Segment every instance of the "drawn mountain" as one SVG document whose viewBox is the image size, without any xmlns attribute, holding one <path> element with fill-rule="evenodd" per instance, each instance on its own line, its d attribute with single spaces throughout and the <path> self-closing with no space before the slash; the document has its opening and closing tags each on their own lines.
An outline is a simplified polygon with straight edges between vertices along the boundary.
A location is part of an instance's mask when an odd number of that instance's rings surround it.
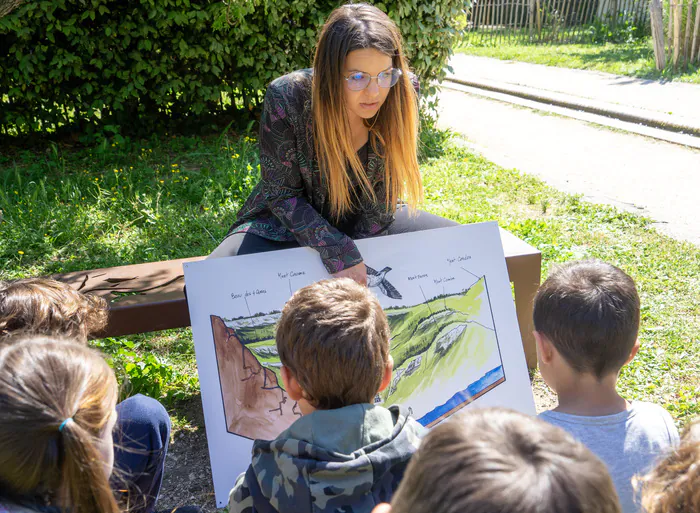
<svg viewBox="0 0 700 513">
<path fill-rule="evenodd" d="M 280 379 L 274 371 L 262 365 L 247 346 L 241 343 L 234 329 L 228 327 L 219 316 L 210 316 L 213 334 L 227 430 L 232 433 L 252 439 L 273 439 L 301 415 L 296 402 L 291 400 L 281 385 Z"/>
<path fill-rule="evenodd" d="M 432 411 L 421 413 L 419 421 L 426 425 L 431 426 L 445 418 L 505 380 L 496 334 L 491 322 L 482 321 L 486 312 L 490 320 L 490 304 L 485 281 L 483 277 L 461 293 L 437 296 L 426 302 L 409 307 L 394 307 L 385 309 L 392 333 L 391 350 L 395 365 L 391 385 L 379 396 L 384 405 L 397 404 L 436 404 Z"/>
</svg>

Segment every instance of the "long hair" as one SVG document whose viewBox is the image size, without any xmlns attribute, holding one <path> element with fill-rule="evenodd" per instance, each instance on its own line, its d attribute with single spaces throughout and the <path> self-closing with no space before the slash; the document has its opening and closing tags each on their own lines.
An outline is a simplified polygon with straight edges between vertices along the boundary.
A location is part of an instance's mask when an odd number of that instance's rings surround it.
<svg viewBox="0 0 700 513">
<path fill-rule="evenodd" d="M 688 513 L 700 511 L 700 416 L 687 426 L 681 438 L 680 446 L 667 456 L 647 475 L 637 479 L 635 483 L 637 488 L 641 488 L 642 496 L 641 504 L 647 513 Z"/>
<path fill-rule="evenodd" d="M 389 92 L 385 102 L 372 120 L 365 120 L 365 124 L 370 130 L 370 139 L 373 151 L 384 160 L 384 178 L 387 210 L 393 211 L 399 198 L 404 199 L 412 209 L 423 199 L 423 190 L 417 157 L 418 121 L 417 95 L 410 80 L 408 64 L 403 51 L 402 38 L 396 25 L 388 16 L 377 8 L 367 4 L 348 4 L 335 9 L 330 15 L 321 32 L 316 49 L 313 67 L 312 103 L 314 142 L 323 179 L 328 187 L 332 215 L 339 217 L 352 209 L 351 183 L 347 168 L 348 162 L 364 192 L 376 200 L 374 189 L 352 145 L 351 130 L 345 104 L 345 83 L 343 73 L 346 57 L 350 52 L 361 49 L 375 49 L 392 58 L 392 66 L 403 71 L 399 81 Z"/>
<path fill-rule="evenodd" d="M 25 335 L 3 339 L 0 343 L 0 456 L 0 489 L 7 499 L 22 503 L 59 506 L 74 513 L 118 513 L 119 509 L 110 486 L 98 445 L 115 407 L 117 395 L 117 385 L 114 374 L 100 354 L 84 345 L 65 340 Z M 64 420 L 69 418 L 73 419 L 58 430 Z"/>
</svg>

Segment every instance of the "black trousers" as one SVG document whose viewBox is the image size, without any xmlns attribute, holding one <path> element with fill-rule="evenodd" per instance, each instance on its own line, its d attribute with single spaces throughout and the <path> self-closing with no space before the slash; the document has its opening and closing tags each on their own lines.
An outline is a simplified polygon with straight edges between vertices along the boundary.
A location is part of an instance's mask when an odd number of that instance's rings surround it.
<svg viewBox="0 0 700 513">
<path fill-rule="evenodd" d="M 274 241 L 250 233 L 239 233 L 228 236 L 207 258 L 215 258 L 250 254 L 300 247 L 296 241 Z M 392 235 L 417 231 L 421 231 L 458 225 L 459 223 L 422 211 L 417 211 L 415 216 L 409 216 L 408 208 L 404 207 L 396 210 L 395 221 L 387 229 L 374 236 Z"/>
</svg>

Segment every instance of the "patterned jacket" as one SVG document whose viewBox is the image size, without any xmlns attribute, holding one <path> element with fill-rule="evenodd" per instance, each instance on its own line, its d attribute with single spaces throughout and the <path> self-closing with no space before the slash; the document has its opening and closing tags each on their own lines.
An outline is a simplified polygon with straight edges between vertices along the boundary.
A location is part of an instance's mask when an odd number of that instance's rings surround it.
<svg viewBox="0 0 700 513">
<path fill-rule="evenodd" d="M 328 188 L 322 181 L 314 146 L 311 107 L 311 68 L 288 74 L 273 81 L 266 92 L 260 124 L 259 146 L 261 178 L 242 208 L 228 234 L 247 232 L 269 239 L 280 241 L 296 241 L 302 246 L 311 247 L 318 251 L 328 272 L 332 274 L 362 262 L 362 258 L 353 240 L 378 234 L 394 220 L 393 210 L 386 208 L 386 191 L 384 185 L 384 160 L 373 151 L 371 144 L 367 144 L 359 153 L 361 161 L 365 160 L 365 169 L 370 182 L 374 185 L 375 201 L 358 187 L 356 179 L 351 176 L 353 186 L 360 196 L 351 213 L 336 221 L 331 221 Z M 417 78 L 413 77 L 414 87 L 418 88 Z"/>
<path fill-rule="evenodd" d="M 397 406 L 386 408 L 369 404 L 358 404 L 334 410 L 319 410 L 299 419 L 273 441 L 254 441 L 252 462 L 247 472 L 239 477 L 229 497 L 229 513 L 319 513 L 323 512 L 370 513 L 375 505 L 381 502 L 389 502 L 401 479 L 411 456 L 418 447 L 424 428 Z"/>
</svg>

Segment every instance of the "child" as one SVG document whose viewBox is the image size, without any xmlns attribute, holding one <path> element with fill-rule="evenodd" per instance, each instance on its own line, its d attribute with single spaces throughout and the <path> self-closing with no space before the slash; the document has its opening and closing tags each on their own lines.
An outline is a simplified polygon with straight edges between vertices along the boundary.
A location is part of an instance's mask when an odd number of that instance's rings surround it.
<svg viewBox="0 0 700 513">
<path fill-rule="evenodd" d="M 65 340 L 23 335 L 8 343 L 0 344 L 0 475 L 0 512 L 23 513 L 28 511 L 86 513 L 119 513 L 119 509 L 109 483 L 114 455 L 112 433 L 116 420 L 117 383 L 112 370 L 98 353 L 82 345 Z"/>
<path fill-rule="evenodd" d="M 641 478 L 642 490 L 642 505 L 646 513 L 695 513 L 700 512 L 700 418 L 697 418 L 686 427 L 679 448 L 663 460 L 646 476 Z"/>
<path fill-rule="evenodd" d="M 640 512 L 630 481 L 635 474 L 648 471 L 656 459 L 678 442 L 678 433 L 669 414 L 659 406 L 641 402 L 628 402 L 616 392 L 616 384 L 620 369 L 633 359 L 639 348 L 637 337 L 640 319 L 640 301 L 633 280 L 617 267 L 598 261 L 584 261 L 557 268 L 542 285 L 536 296 L 533 314 L 539 366 L 543 379 L 558 395 L 559 404 L 555 409 L 540 414 L 541 418 L 568 431 L 591 450 L 607 464 L 621 502 L 623 513 Z"/>
<path fill-rule="evenodd" d="M 87 342 L 88 336 L 100 332 L 107 324 L 107 307 L 105 301 L 98 296 L 82 294 L 64 283 L 44 278 L 29 278 L 6 282 L 0 281 L 0 337 L 20 331 L 30 331 L 45 335 L 56 335 Z"/>
<path fill-rule="evenodd" d="M 44 278 L 30 278 L 0 283 L 0 343 L 7 337 L 23 332 L 70 339 L 86 345 L 89 337 L 101 331 L 107 323 L 107 306 L 105 301 L 96 296 L 82 294 L 64 283 Z M 130 513 L 151 513 L 155 506 L 162 483 L 166 455 L 170 437 L 171 423 L 166 410 L 157 400 L 138 394 L 125 400 L 117 405 L 118 419 L 115 435 L 115 466 L 117 470 L 113 478 L 113 489 L 128 492 L 120 498 L 130 505 Z"/>
<path fill-rule="evenodd" d="M 391 503 L 376 506 L 374 513 L 620 513 L 620 507 L 611 479 L 603 463 L 584 446 L 560 429 L 528 416 L 506 409 L 475 409 L 460 415 L 435 427 L 425 438 L 409 465 L 404 478 Z"/>
<path fill-rule="evenodd" d="M 297 401 L 303 415 L 273 441 L 255 440 L 252 461 L 247 472 L 239 477 L 230 495 L 229 506 L 231 512 L 254 511 L 302 512 L 329 511 L 370 512 L 377 503 L 390 499 L 402 476 L 410 457 L 417 447 L 424 428 L 395 405 L 387 409 L 373 404 L 376 394 L 387 387 L 391 380 L 393 361 L 389 353 L 389 328 L 387 319 L 378 301 L 367 288 L 347 278 L 320 281 L 297 291 L 284 307 L 277 330 L 276 341 L 282 367 L 281 372 L 285 388 L 290 398 Z"/>
</svg>

